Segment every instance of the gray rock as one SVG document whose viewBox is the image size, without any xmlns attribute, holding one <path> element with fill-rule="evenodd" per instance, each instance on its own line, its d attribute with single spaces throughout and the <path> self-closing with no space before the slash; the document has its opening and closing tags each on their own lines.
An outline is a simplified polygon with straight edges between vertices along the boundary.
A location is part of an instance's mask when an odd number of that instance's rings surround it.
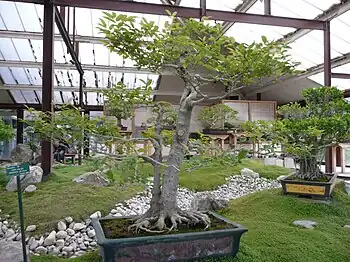
<svg viewBox="0 0 350 262">
<path fill-rule="evenodd" d="M 37 189 L 38 188 L 34 185 L 29 185 L 25 188 L 24 192 L 31 193 L 36 191 Z"/>
<path fill-rule="evenodd" d="M 33 239 L 32 242 L 29 247 L 30 250 L 33 251 L 39 246 L 39 242 L 37 240 Z"/>
<path fill-rule="evenodd" d="M 108 186 L 110 183 L 103 175 L 100 171 L 97 171 L 93 172 L 89 172 L 77 177 L 72 180 L 75 182 L 81 184 L 86 184 L 98 186 Z"/>
<path fill-rule="evenodd" d="M 252 170 L 251 170 L 247 168 L 243 168 L 240 173 L 241 173 L 242 176 L 250 176 L 254 178 L 259 178 L 260 176 L 260 175 Z"/>
<path fill-rule="evenodd" d="M 345 191 L 349 196 L 350 194 L 350 181 L 344 181 L 344 185 Z"/>
<path fill-rule="evenodd" d="M 21 242 L 17 242 L 11 241 L 0 240 L 0 261 L 3 262 L 23 262 L 23 260 L 22 247 Z M 29 254 L 29 250 L 27 250 L 27 254 Z M 28 261 L 30 261 L 30 258 L 28 258 Z"/>
<path fill-rule="evenodd" d="M 65 240 L 63 239 L 58 239 L 56 242 L 56 246 L 59 247 L 64 247 L 65 243 Z"/>
<path fill-rule="evenodd" d="M 44 246 L 48 246 L 53 245 L 56 243 L 56 231 L 52 231 L 46 238 L 44 241 Z"/>
<path fill-rule="evenodd" d="M 69 236 L 73 236 L 75 233 L 76 232 L 72 229 L 70 228 L 69 227 L 66 231 Z"/>
<path fill-rule="evenodd" d="M 12 237 L 15 233 L 15 231 L 14 230 L 10 228 L 9 230 L 8 228 L 6 232 L 3 233 L 5 233 L 5 237 L 8 238 Z"/>
<path fill-rule="evenodd" d="M 73 223 L 70 223 L 69 228 L 72 229 L 74 228 L 75 222 L 71 222 Z"/>
<path fill-rule="evenodd" d="M 58 233 L 57 231 L 56 238 L 59 239 L 65 239 L 68 235 L 69 234 L 65 231 L 59 231 Z"/>
<path fill-rule="evenodd" d="M 41 236 L 38 242 L 40 247 L 42 244 L 43 246 L 44 241 L 44 237 L 42 236 Z"/>
<path fill-rule="evenodd" d="M 90 246 L 93 247 L 97 246 L 97 242 L 96 241 L 92 241 L 91 243 L 90 241 Z"/>
<path fill-rule="evenodd" d="M 13 163 L 29 163 L 32 159 L 33 154 L 31 149 L 29 145 L 21 144 L 17 144 L 15 148 L 11 151 L 10 156 L 11 159 Z"/>
<path fill-rule="evenodd" d="M 350 225 L 344 225 L 345 230 L 346 229 L 349 229 L 350 231 Z"/>
<path fill-rule="evenodd" d="M 65 221 L 69 224 L 73 222 L 73 218 L 71 217 L 67 217 L 66 216 Z"/>
<path fill-rule="evenodd" d="M 41 167 L 37 166 L 30 166 L 30 170 L 29 174 L 21 176 L 20 175 L 21 181 L 21 187 L 24 188 L 32 184 L 36 184 L 41 182 L 43 174 L 43 171 Z M 12 192 L 17 191 L 17 181 L 15 176 L 13 176 L 7 184 L 6 186 L 6 190 Z"/>
<path fill-rule="evenodd" d="M 289 176 L 286 175 L 282 175 L 278 177 L 277 180 L 278 181 L 284 180 L 284 179 Z"/>
<path fill-rule="evenodd" d="M 86 250 L 87 248 L 84 243 L 81 243 L 79 246 L 80 249 L 82 250 Z"/>
<path fill-rule="evenodd" d="M 293 225 L 298 226 L 303 228 L 312 229 L 318 224 L 317 222 L 309 220 L 297 220 L 293 222 Z"/>
<path fill-rule="evenodd" d="M 85 252 L 83 251 L 79 251 L 74 254 L 77 256 L 81 256 L 85 254 Z"/>
<path fill-rule="evenodd" d="M 69 253 L 73 251 L 73 247 L 71 246 L 65 246 L 64 248 L 63 246 L 62 252 L 66 252 Z"/>
<path fill-rule="evenodd" d="M 67 229 L 66 223 L 63 221 L 59 221 L 57 225 L 57 229 L 60 231 L 63 231 Z"/>
<path fill-rule="evenodd" d="M 95 230 L 91 230 L 87 232 L 87 235 L 91 238 L 95 237 L 96 233 L 95 234 Z"/>
<path fill-rule="evenodd" d="M 91 215 L 90 218 L 93 219 L 97 218 L 101 218 L 101 216 L 102 216 L 100 211 L 97 211 Z"/>
<path fill-rule="evenodd" d="M 78 231 L 85 229 L 86 227 L 84 224 L 80 223 L 75 223 L 74 228 L 73 226 L 73 230 Z"/>
<path fill-rule="evenodd" d="M 36 225 L 30 225 L 26 228 L 26 232 L 32 232 L 36 230 Z"/>
<path fill-rule="evenodd" d="M 207 211 L 209 210 L 214 211 L 222 209 L 226 207 L 228 203 L 228 201 L 223 199 L 217 199 L 213 194 L 207 193 L 197 193 L 193 199 L 191 205 L 192 209 L 198 211 Z"/>
<path fill-rule="evenodd" d="M 47 254 L 47 248 L 42 246 L 40 246 L 35 249 L 35 253 L 42 254 Z"/>
<path fill-rule="evenodd" d="M 20 241 L 22 238 L 22 234 L 20 233 L 16 236 L 15 240 L 18 241 Z"/>
</svg>

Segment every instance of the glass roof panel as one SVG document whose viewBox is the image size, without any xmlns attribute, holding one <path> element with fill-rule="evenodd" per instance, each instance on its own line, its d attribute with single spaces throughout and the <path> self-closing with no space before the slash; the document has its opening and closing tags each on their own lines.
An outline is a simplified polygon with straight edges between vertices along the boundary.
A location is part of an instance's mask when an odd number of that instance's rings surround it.
<svg viewBox="0 0 350 262">
<path fill-rule="evenodd" d="M 40 91 L 35 91 L 35 93 L 39 100 L 39 103 L 42 103 L 42 92 Z"/>
<path fill-rule="evenodd" d="M 4 1 L 0 1 L 0 15 L 2 18 L 7 30 L 11 30 L 22 31 L 24 30 L 23 25 L 19 16 L 15 2 Z"/>
<path fill-rule="evenodd" d="M 23 84 L 27 85 L 30 84 L 30 83 L 27 76 L 25 71 L 24 68 L 16 68 L 12 67 L 11 69 L 10 67 L 11 73 L 12 71 L 13 76 L 18 84 Z"/>
<path fill-rule="evenodd" d="M 311 5 L 324 11 L 325 10 L 329 9 L 332 5 L 337 4 L 341 2 L 340 0 L 321 0 L 323 1 L 317 0 L 302 0 L 305 2 L 309 3 Z"/>
<path fill-rule="evenodd" d="M 231 11 L 235 10 L 237 6 L 241 4 L 244 1 L 240 0 L 221 0 L 219 6 L 218 3 L 219 2 L 210 0 L 208 1 L 207 2 L 207 9 L 220 10 L 227 11 Z"/>
<path fill-rule="evenodd" d="M 25 3 L 15 3 L 23 25 L 25 31 L 32 32 L 42 32 L 42 28 L 40 23 L 36 5 Z"/>
<path fill-rule="evenodd" d="M 28 90 L 21 90 L 22 93 L 24 98 L 25 98 L 26 102 L 29 103 L 38 104 L 39 102 L 36 96 L 34 91 Z"/>
<path fill-rule="evenodd" d="M 340 89 L 341 90 L 349 89 L 350 87 L 350 79 L 346 79 L 332 78 L 331 81 L 331 85 L 336 87 Z M 324 72 L 317 74 L 310 77 L 308 78 L 322 85 L 324 84 Z M 333 72 L 336 72 L 337 70 L 335 68 L 331 71 Z M 340 71 L 343 73 L 344 73 L 344 71 Z"/>
<path fill-rule="evenodd" d="M 16 84 L 16 82 L 14 78 L 12 73 L 8 67 L 0 67 L 0 74 L 5 84 Z"/>
<path fill-rule="evenodd" d="M 200 4 L 200 0 L 181 0 L 180 6 L 191 7 L 199 8 Z"/>
<path fill-rule="evenodd" d="M 17 90 L 14 90 L 10 91 L 16 103 L 26 103 L 26 101 L 23 96 L 21 91 Z"/>
<path fill-rule="evenodd" d="M 40 85 L 42 84 L 41 71 L 40 73 L 41 69 L 40 70 L 36 68 L 26 68 L 25 70 L 27 74 L 29 81 L 31 85 Z"/>
<path fill-rule="evenodd" d="M 17 51 L 11 39 L 7 38 L 0 38 L 0 49 L 2 53 L 5 60 L 14 60 L 18 61 L 20 60 L 18 56 Z"/>
<path fill-rule="evenodd" d="M 17 53 L 18 54 L 21 61 L 35 61 L 34 58 L 33 52 L 27 39 L 12 39 L 13 44 Z"/>
</svg>

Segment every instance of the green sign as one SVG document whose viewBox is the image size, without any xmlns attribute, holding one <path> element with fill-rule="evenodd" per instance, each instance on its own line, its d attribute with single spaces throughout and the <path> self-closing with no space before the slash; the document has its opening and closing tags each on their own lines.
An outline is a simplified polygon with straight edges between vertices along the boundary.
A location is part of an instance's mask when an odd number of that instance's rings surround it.
<svg viewBox="0 0 350 262">
<path fill-rule="evenodd" d="M 28 174 L 30 170 L 29 168 L 29 164 L 27 163 L 23 164 L 14 166 L 8 166 L 6 169 L 7 176 L 17 176 L 24 175 Z"/>
</svg>

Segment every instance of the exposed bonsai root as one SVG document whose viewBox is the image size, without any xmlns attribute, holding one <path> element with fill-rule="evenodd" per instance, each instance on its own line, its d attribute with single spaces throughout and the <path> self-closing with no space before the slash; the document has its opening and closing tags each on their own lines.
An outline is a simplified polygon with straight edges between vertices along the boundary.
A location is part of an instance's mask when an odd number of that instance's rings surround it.
<svg viewBox="0 0 350 262">
<path fill-rule="evenodd" d="M 137 219 L 133 225 L 129 226 L 128 230 L 138 233 L 142 231 L 153 233 L 159 233 L 170 232 L 178 229 L 179 225 L 185 225 L 189 228 L 191 225 L 202 224 L 205 226 L 205 229 L 209 228 L 211 223 L 210 218 L 206 214 L 196 211 L 185 211 L 178 209 L 174 211 L 160 211 L 158 215 L 154 216 L 154 212 L 146 212 L 143 216 Z M 153 216 L 148 215 L 151 213 L 153 213 Z"/>
</svg>

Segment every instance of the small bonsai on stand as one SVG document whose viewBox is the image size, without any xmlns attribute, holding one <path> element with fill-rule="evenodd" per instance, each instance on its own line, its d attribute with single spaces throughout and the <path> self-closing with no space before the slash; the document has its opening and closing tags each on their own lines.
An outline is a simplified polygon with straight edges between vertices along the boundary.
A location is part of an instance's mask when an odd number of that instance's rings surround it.
<svg viewBox="0 0 350 262">
<path fill-rule="evenodd" d="M 211 106 L 206 107 L 201 110 L 198 116 L 198 120 L 200 120 L 204 126 L 203 133 L 206 134 L 226 134 L 228 130 L 233 130 L 234 124 L 233 126 L 232 121 L 236 120 L 238 112 L 227 105 L 222 103 L 218 103 L 218 104 Z"/>
</svg>

